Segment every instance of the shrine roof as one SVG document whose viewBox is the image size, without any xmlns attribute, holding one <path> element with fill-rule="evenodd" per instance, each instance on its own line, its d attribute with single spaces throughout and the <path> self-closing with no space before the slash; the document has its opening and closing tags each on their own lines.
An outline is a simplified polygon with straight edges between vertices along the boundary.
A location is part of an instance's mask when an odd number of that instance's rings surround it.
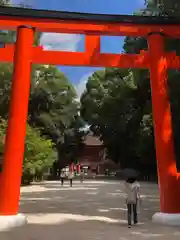
<svg viewBox="0 0 180 240">
<path fill-rule="evenodd" d="M 86 146 L 102 146 L 103 144 L 101 140 L 100 142 L 100 139 L 98 137 L 90 135 L 87 135 L 84 142 Z"/>
<path fill-rule="evenodd" d="M 27 8 L 13 7 L 9 7 L 1 6 L 0 9 L 0 16 L 23 18 L 27 18 L 56 20 L 83 21 L 90 22 L 95 21 L 93 22 L 115 23 L 136 24 L 141 24 L 146 25 L 144 24 L 155 25 L 176 25 L 180 24 L 180 17 L 152 16 L 145 16 L 123 15 L 117 15 L 103 14 L 81 13 L 73 12 L 55 11 L 49 10 L 33 9 Z"/>
</svg>

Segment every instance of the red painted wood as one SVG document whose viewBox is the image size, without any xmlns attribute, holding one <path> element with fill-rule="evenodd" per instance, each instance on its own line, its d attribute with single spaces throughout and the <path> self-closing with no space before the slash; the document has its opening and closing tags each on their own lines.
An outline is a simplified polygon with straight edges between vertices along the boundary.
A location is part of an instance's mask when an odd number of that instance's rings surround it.
<svg viewBox="0 0 180 240">
<path fill-rule="evenodd" d="M 0 215 L 14 215 L 18 213 L 21 180 L 24 150 L 24 146 L 26 131 L 26 124 L 28 112 L 28 105 L 30 89 L 31 75 L 31 59 L 32 49 L 34 38 L 34 32 L 31 28 L 18 28 L 17 36 L 17 40 L 14 57 L 14 71 L 13 75 L 11 96 L 10 105 L 9 117 L 8 122 L 8 127 L 6 136 L 4 154 L 4 158 L 2 166 L 1 180 L 0 201 Z"/>
<path fill-rule="evenodd" d="M 58 20 L 60 21 L 49 19 L 41 19 L 10 17 L 4 17 L 0 16 L 0 28 L 6 30 L 15 29 L 19 28 L 17 27 L 23 25 L 34 27 L 37 30 L 43 32 L 69 33 L 80 34 L 93 34 L 98 35 L 131 36 L 138 36 L 147 37 L 149 33 L 154 32 L 158 32 L 163 33 L 169 36 L 176 36 L 180 35 L 180 25 L 149 25 L 143 24 L 111 23 L 104 23 L 99 22 L 97 23 L 93 21 L 70 21 Z"/>
<path fill-rule="evenodd" d="M 166 213 L 180 213 L 180 187 L 179 189 L 180 181 L 179 174 L 177 173 L 175 156 L 174 147 L 172 125 L 170 104 L 169 100 L 167 83 L 168 73 L 168 62 L 164 52 L 164 40 L 162 36 L 155 34 L 157 35 L 151 35 L 148 40 L 149 45 L 150 57 L 150 73 L 151 81 L 152 101 L 153 111 L 154 127 L 156 150 L 157 162 L 158 170 L 160 191 L 161 207 L 161 212 Z"/>
</svg>

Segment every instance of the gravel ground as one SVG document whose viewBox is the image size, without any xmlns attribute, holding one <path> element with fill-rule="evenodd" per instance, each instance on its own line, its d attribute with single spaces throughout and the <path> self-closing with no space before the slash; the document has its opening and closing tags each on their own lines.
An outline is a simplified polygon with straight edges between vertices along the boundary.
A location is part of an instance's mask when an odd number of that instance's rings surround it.
<svg viewBox="0 0 180 240">
<path fill-rule="evenodd" d="M 20 212 L 25 214 L 28 218 L 28 224 L 23 227 L 14 229 L 9 232 L 0 232 L 0 240 L 77 240 L 139 240 L 143 239 L 164 240 L 173 240 L 180 239 L 180 227 L 171 227 L 156 225 L 151 222 L 152 215 L 159 210 L 159 198 L 157 185 L 150 183 L 141 183 L 141 191 L 143 199 L 142 204 L 139 209 L 139 224 L 128 229 L 126 221 L 126 207 L 124 203 L 123 182 L 113 181 L 91 181 L 87 180 L 82 184 L 75 180 L 72 189 L 67 182 L 62 188 L 59 181 L 49 182 L 45 182 L 41 184 L 21 188 Z"/>
</svg>

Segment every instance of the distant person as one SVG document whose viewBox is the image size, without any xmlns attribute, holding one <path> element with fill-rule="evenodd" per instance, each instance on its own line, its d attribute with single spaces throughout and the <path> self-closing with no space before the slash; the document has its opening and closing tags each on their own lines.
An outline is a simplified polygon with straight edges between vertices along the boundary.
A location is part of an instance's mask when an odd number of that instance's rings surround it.
<svg viewBox="0 0 180 240">
<path fill-rule="evenodd" d="M 130 229 L 132 222 L 132 214 L 133 216 L 133 220 L 134 224 L 136 224 L 138 223 L 137 214 L 137 206 L 138 202 L 140 199 L 140 185 L 138 181 L 134 178 L 128 178 L 125 183 L 125 188 L 126 200 L 128 216 L 128 226 Z"/>
<path fill-rule="evenodd" d="M 70 183 L 70 187 L 72 187 L 73 180 L 74 176 L 74 172 L 69 171 L 68 178 Z"/>
<path fill-rule="evenodd" d="M 105 171 L 105 175 L 108 176 L 109 174 L 109 169 L 106 169 Z"/>
<path fill-rule="evenodd" d="M 61 171 L 60 177 L 61 179 L 61 186 L 65 185 L 64 184 L 64 182 L 66 175 L 66 174 L 63 168 Z"/>
<path fill-rule="evenodd" d="M 80 173 L 80 181 L 82 184 L 84 180 L 84 176 L 85 174 L 83 168 Z"/>
</svg>

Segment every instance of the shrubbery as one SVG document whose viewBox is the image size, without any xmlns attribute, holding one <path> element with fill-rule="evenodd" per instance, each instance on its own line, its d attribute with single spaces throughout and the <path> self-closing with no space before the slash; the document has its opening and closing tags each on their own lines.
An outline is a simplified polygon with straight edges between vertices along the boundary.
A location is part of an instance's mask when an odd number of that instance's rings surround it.
<svg viewBox="0 0 180 240">
<path fill-rule="evenodd" d="M 52 141 L 41 136 L 39 130 L 35 128 L 33 128 L 27 124 L 27 129 L 25 145 L 24 159 L 23 168 L 23 174 L 22 179 L 23 183 L 29 183 L 36 177 L 41 177 L 45 174 L 52 165 L 54 160 L 55 160 L 55 150 L 53 149 L 53 145 Z M 7 122 L 1 118 L 0 121 L 0 155 L 3 156 L 3 149 L 5 137 L 6 130 L 7 126 Z"/>
</svg>

